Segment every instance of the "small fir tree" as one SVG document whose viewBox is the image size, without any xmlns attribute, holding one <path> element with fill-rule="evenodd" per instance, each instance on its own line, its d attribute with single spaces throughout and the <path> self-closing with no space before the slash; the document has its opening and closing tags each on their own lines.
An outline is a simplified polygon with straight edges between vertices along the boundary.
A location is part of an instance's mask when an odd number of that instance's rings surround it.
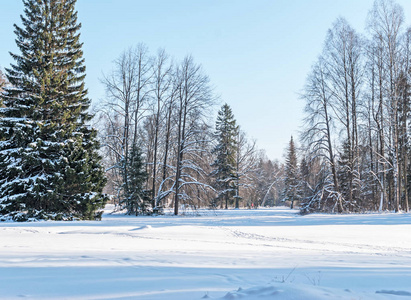
<svg viewBox="0 0 411 300">
<path fill-rule="evenodd" d="M 216 124 L 216 130 L 215 134 L 218 142 L 212 152 L 217 156 L 214 162 L 211 166 L 215 168 L 212 174 L 215 178 L 215 188 L 218 193 L 217 201 L 225 201 L 225 209 L 229 208 L 227 204 L 231 201 L 235 191 L 236 167 L 236 156 L 238 127 L 231 109 L 227 104 L 224 104 L 218 113 Z"/>
<path fill-rule="evenodd" d="M 298 168 L 297 163 L 297 158 L 295 146 L 292 136 L 289 144 L 285 165 L 285 174 L 284 185 L 285 185 L 283 193 L 284 201 L 290 201 L 291 203 L 290 208 L 293 209 L 294 207 L 294 202 L 300 200 L 300 189 L 301 185 L 300 185 Z"/>
<path fill-rule="evenodd" d="M 146 214 L 151 213 L 150 195 L 148 193 L 144 188 L 148 175 L 145 169 L 145 165 L 143 161 L 141 150 L 136 146 L 134 146 L 130 153 L 129 167 L 127 168 L 128 172 L 128 176 L 127 189 L 125 189 L 125 196 L 123 202 L 124 207 L 127 209 L 127 214 L 133 215 Z"/>
<path fill-rule="evenodd" d="M 105 179 L 98 152 L 99 145 L 96 139 L 96 131 L 86 124 L 92 117 L 87 111 L 90 104 L 84 84 L 85 69 L 79 30 L 81 25 L 77 23 L 76 0 L 23 0 L 25 8 L 21 27 L 15 25 L 16 43 L 22 54 L 11 54 L 16 63 L 6 70 L 8 80 L 11 84 L 2 95 L 5 107 L 1 109 L 0 124 L 0 214 L 2 219 L 12 219 L 20 221 L 31 219 L 57 219 L 70 220 L 74 218 L 87 219 L 99 218 L 102 213 L 96 211 L 104 206 L 106 198 L 102 193 Z"/>
</svg>

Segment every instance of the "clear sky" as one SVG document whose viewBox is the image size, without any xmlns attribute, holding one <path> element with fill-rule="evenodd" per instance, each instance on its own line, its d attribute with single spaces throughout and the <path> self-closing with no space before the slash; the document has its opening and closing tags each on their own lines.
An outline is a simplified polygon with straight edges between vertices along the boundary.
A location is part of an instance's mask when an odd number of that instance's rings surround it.
<svg viewBox="0 0 411 300">
<path fill-rule="evenodd" d="M 367 15 L 373 4 L 373 0 L 175 0 L 153 0 L 147 1 L 125 0 L 77 0 L 79 19 L 83 26 L 81 30 L 87 69 L 86 83 L 92 100 L 97 102 L 104 98 L 104 89 L 98 80 L 112 68 L 112 61 L 117 58 L 124 49 L 144 42 L 153 54 L 161 47 L 178 60 L 191 53 L 196 62 L 202 64 L 223 104 L 227 102 L 232 108 L 237 121 L 250 137 L 256 138 L 259 148 L 265 149 L 269 159 L 281 159 L 291 135 L 297 136 L 301 125 L 303 103 L 299 95 L 311 66 L 321 52 L 327 30 L 338 17 L 345 17 L 351 25 L 360 32 L 364 32 Z M 21 24 L 19 16 L 24 12 L 21 0 L 2 0 L 0 15 L 0 66 L 4 68 L 12 62 L 9 51 L 16 52 L 13 29 L 13 23 Z M 404 8 L 407 24 L 411 25 L 411 0 L 396 0 Z"/>
</svg>

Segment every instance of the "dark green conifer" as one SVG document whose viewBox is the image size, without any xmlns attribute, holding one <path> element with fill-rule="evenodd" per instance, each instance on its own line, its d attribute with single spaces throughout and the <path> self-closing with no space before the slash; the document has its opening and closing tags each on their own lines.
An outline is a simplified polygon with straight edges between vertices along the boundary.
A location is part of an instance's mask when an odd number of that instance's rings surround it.
<svg viewBox="0 0 411 300">
<path fill-rule="evenodd" d="M 292 136 L 289 145 L 285 165 L 285 170 L 284 189 L 283 193 L 284 201 L 290 201 L 290 208 L 293 209 L 294 207 L 294 202 L 299 201 L 301 197 L 301 193 L 300 189 L 301 187 L 299 177 L 299 172 L 297 164 L 297 158 L 295 146 Z"/>
<path fill-rule="evenodd" d="M 130 153 L 130 160 L 128 170 L 128 177 L 127 188 L 125 191 L 126 194 L 123 203 L 127 210 L 127 214 L 137 215 L 142 214 L 149 214 L 151 205 L 150 202 L 150 198 L 148 194 L 148 191 L 144 190 L 144 185 L 147 179 L 148 174 L 146 172 L 141 151 L 137 146 L 133 146 L 133 147 Z"/>
<path fill-rule="evenodd" d="M 36 219 L 92 219 L 98 216 L 97 210 L 103 206 L 106 200 L 102 193 L 105 180 L 98 153 L 99 146 L 96 137 L 96 131 L 86 124 L 92 117 L 87 111 L 90 104 L 84 84 L 85 68 L 79 30 L 81 26 L 77 21 L 76 0 L 23 0 L 25 8 L 21 27 L 15 25 L 16 43 L 22 54 L 11 54 L 16 63 L 6 70 L 11 87 L 7 88 L 2 97 L 5 106 L 1 111 L 0 130 L 0 214 L 2 219 L 26 220 L 31 218 Z"/>
<path fill-rule="evenodd" d="M 236 138 L 238 134 L 238 128 L 231 109 L 228 104 L 224 104 L 218 113 L 216 124 L 216 132 L 217 144 L 212 152 L 217 156 L 214 162 L 211 166 L 215 168 L 212 174 L 216 178 L 215 188 L 218 193 L 217 201 L 224 201 L 226 210 L 228 207 L 228 203 L 231 201 L 235 191 L 236 167 L 236 160 L 237 142 Z"/>
</svg>

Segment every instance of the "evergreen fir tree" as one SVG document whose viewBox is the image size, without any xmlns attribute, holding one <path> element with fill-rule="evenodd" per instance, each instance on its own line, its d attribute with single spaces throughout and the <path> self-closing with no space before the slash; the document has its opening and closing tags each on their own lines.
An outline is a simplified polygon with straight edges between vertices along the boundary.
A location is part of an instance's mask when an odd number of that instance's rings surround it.
<svg viewBox="0 0 411 300">
<path fill-rule="evenodd" d="M 143 188 L 146 182 L 148 175 L 145 169 L 145 165 L 143 161 L 141 150 L 135 145 L 130 152 L 130 160 L 128 169 L 128 175 L 127 190 L 124 192 L 126 193 L 123 202 L 123 204 L 127 210 L 127 214 L 134 215 L 144 214 L 145 215 L 151 213 L 151 207 L 150 200 L 151 198 L 148 191 Z"/>
<path fill-rule="evenodd" d="M 224 104 L 218 113 L 216 124 L 216 136 L 218 142 L 212 152 L 216 155 L 216 159 L 212 165 L 215 169 L 212 173 L 216 180 L 215 185 L 218 195 L 217 201 L 225 201 L 225 207 L 227 210 L 229 201 L 231 200 L 235 191 L 236 167 L 235 169 L 236 155 L 236 148 L 237 142 L 236 137 L 238 133 L 238 128 L 231 109 L 227 104 Z"/>
<path fill-rule="evenodd" d="M 295 201 L 299 201 L 301 196 L 300 187 L 301 187 L 299 179 L 299 175 L 297 163 L 296 149 L 294 143 L 292 136 L 288 148 L 287 155 L 285 165 L 285 176 L 284 185 L 285 185 L 283 193 L 284 201 L 289 201 L 292 202 L 290 206 L 293 210 Z"/>
<path fill-rule="evenodd" d="M 25 8 L 21 27 L 15 25 L 16 43 L 22 55 L 11 54 L 16 63 L 6 70 L 8 81 L 12 84 L 2 95 L 5 107 L 1 110 L 0 127 L 0 210 L 1 219 L 12 219 L 20 221 L 31 219 L 55 219 L 70 220 L 74 218 L 85 219 L 99 218 L 100 214 L 96 211 L 104 206 L 106 199 L 102 192 L 105 180 L 98 153 L 99 144 L 96 139 L 96 131 L 86 124 L 92 117 L 87 111 L 90 104 L 84 84 L 85 69 L 79 30 L 81 25 L 77 23 L 76 0 L 23 0 Z"/>
</svg>

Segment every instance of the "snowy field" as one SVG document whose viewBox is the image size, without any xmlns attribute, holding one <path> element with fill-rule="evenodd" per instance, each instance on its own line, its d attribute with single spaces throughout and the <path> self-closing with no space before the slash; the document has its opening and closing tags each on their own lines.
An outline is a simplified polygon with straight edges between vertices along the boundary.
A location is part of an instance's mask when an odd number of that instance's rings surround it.
<svg viewBox="0 0 411 300">
<path fill-rule="evenodd" d="M 163 299 L 169 300 L 202 299 L 411 299 L 411 214 L 319 215 L 300 216 L 294 211 L 284 208 L 272 209 L 214 211 L 202 210 L 197 215 L 148 217 L 132 217 L 116 214 L 104 214 L 102 222 L 70 222 L 0 223 L 0 299 Z"/>
</svg>

